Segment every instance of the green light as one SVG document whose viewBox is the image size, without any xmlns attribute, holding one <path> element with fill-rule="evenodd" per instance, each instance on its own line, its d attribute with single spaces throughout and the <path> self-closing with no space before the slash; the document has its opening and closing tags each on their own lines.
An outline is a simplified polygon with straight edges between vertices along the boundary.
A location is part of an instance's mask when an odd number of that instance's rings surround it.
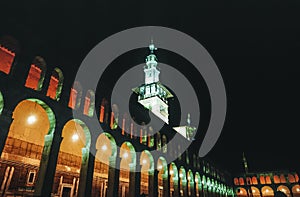
<svg viewBox="0 0 300 197">
<path fill-rule="evenodd" d="M 4 106 L 4 102 L 3 97 L 1 91 L 0 94 L 0 116 L 1 114 Z"/>
</svg>

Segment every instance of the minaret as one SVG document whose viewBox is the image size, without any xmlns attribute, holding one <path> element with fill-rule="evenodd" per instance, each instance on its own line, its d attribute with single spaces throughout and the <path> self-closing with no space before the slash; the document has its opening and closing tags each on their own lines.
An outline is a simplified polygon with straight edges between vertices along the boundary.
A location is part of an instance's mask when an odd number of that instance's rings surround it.
<svg viewBox="0 0 300 197">
<path fill-rule="evenodd" d="M 152 42 L 149 46 L 150 54 L 146 58 L 146 64 L 144 67 L 145 79 L 145 83 L 138 87 L 133 89 L 134 92 L 138 94 L 138 102 L 151 111 L 155 115 L 169 125 L 168 103 L 168 99 L 173 97 L 170 91 L 159 82 L 159 76 L 160 72 L 157 66 L 158 65 L 158 61 L 154 51 L 157 50 Z"/>
<path fill-rule="evenodd" d="M 248 165 L 244 152 L 243 153 L 243 162 L 246 175 L 247 173 L 248 175 Z"/>
</svg>

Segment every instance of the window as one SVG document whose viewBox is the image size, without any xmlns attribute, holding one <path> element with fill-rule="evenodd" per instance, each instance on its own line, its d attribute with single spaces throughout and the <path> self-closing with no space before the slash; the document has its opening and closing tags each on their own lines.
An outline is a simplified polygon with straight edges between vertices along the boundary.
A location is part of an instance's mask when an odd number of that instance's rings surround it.
<svg viewBox="0 0 300 197">
<path fill-rule="evenodd" d="M 30 184 L 34 184 L 35 179 L 36 175 L 36 171 L 34 170 L 30 170 L 28 174 L 27 180 L 27 184 L 32 185 Z"/>
<path fill-rule="evenodd" d="M 42 88 L 43 83 L 46 69 L 46 64 L 43 58 L 38 56 L 33 61 L 30 67 L 28 75 L 26 80 L 25 87 L 30 88 L 34 90 L 40 91 Z"/>
</svg>

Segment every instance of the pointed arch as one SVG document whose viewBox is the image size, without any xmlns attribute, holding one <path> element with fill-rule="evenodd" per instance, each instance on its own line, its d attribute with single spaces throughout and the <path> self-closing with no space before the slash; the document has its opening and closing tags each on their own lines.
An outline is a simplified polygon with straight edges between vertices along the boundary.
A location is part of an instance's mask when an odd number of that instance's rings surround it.
<svg viewBox="0 0 300 197">
<path fill-rule="evenodd" d="M 94 91 L 90 90 L 88 90 L 85 97 L 84 109 L 83 114 L 88 116 L 91 117 L 94 115 L 95 105 L 95 95 Z"/>
<path fill-rule="evenodd" d="M 20 49 L 19 44 L 17 40 L 10 36 L 4 36 L 0 38 L 0 72 L 2 72 L 6 74 L 10 74 L 11 71 L 15 60 L 16 55 L 18 55 Z"/>
<path fill-rule="evenodd" d="M 292 192 L 294 197 L 299 197 L 300 195 L 300 185 L 298 184 L 294 185 L 292 188 Z"/>
<path fill-rule="evenodd" d="M 62 90 L 64 77 L 62 71 L 58 68 L 57 67 L 52 71 L 52 75 L 51 75 L 49 84 L 47 92 L 47 96 L 53 99 L 58 101 L 60 98 L 61 92 Z"/>
<path fill-rule="evenodd" d="M 194 195 L 194 191 L 193 193 L 194 187 L 194 176 L 191 170 L 188 170 L 187 177 L 188 185 L 187 183 L 188 189 L 188 195 L 190 196 Z"/>
<path fill-rule="evenodd" d="M 153 176 L 154 172 L 154 161 L 153 157 L 149 151 L 148 150 L 144 150 L 141 154 L 140 158 L 141 172 L 140 190 L 140 194 L 143 194 L 141 193 L 148 195 L 149 193 L 149 189 L 153 189 L 148 185 L 151 185 L 150 181 L 151 178 L 149 177 Z"/>
<path fill-rule="evenodd" d="M 287 197 L 291 197 L 292 196 L 290 190 L 287 186 L 283 185 L 279 185 L 281 186 L 278 186 L 277 191 L 280 191 L 284 193 L 284 195 L 285 193 Z"/>
<path fill-rule="evenodd" d="M 43 83 L 45 77 L 46 69 L 46 64 L 45 60 L 41 57 L 40 56 L 36 56 L 30 66 L 29 72 L 25 83 L 25 87 L 30 88 L 34 90 L 40 91 L 42 89 Z"/>
<path fill-rule="evenodd" d="M 75 81 L 71 89 L 70 95 L 69 102 L 68 106 L 73 109 L 78 109 L 80 106 L 82 94 L 82 87 L 80 83 L 81 82 Z"/>
<path fill-rule="evenodd" d="M 274 191 L 271 187 L 267 186 L 265 186 L 261 188 L 261 192 L 263 197 L 275 196 L 274 195 Z"/>
<path fill-rule="evenodd" d="M 199 197 L 200 196 L 200 192 L 202 188 L 201 179 L 201 177 L 198 171 L 197 173 L 196 171 L 195 175 L 195 179 L 196 193 L 196 197 Z"/>
</svg>

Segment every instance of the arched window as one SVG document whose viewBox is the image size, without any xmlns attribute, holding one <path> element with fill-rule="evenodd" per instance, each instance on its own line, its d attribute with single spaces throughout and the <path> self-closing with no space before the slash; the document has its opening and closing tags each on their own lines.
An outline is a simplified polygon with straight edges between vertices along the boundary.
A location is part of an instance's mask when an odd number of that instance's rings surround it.
<svg viewBox="0 0 300 197">
<path fill-rule="evenodd" d="M 162 152 L 165 153 L 167 152 L 167 137 L 164 135 L 162 135 Z"/>
<path fill-rule="evenodd" d="M 100 108 L 100 112 L 99 119 L 100 123 L 105 123 L 103 122 L 107 123 L 108 119 L 107 121 L 108 116 L 107 112 L 108 108 L 108 103 L 106 99 L 104 97 L 101 102 Z"/>
<path fill-rule="evenodd" d="M 4 72 L 5 74 L 9 74 L 10 72 L 15 59 L 16 53 L 20 52 L 19 51 L 19 48 L 18 43 L 14 38 L 7 36 L 6 37 L 2 37 L 0 40 L 0 72 Z"/>
<path fill-rule="evenodd" d="M 252 181 L 250 177 L 246 177 L 247 186 L 248 185 L 252 185 Z"/>
<path fill-rule="evenodd" d="M 40 91 L 42 88 L 43 83 L 46 71 L 46 64 L 43 58 L 38 56 L 33 60 L 33 61 L 30 67 L 30 69 L 26 80 L 25 87 L 30 88 L 34 90 Z"/>
<path fill-rule="evenodd" d="M 239 179 L 239 183 L 240 185 L 244 185 L 244 180 L 241 176 Z"/>
<path fill-rule="evenodd" d="M 258 181 L 256 177 L 252 177 L 252 184 L 257 185 L 258 183 Z"/>
<path fill-rule="evenodd" d="M 274 175 L 273 178 L 275 184 L 279 184 L 280 182 L 280 178 L 276 175 Z"/>
<path fill-rule="evenodd" d="M 260 176 L 260 184 L 266 184 L 266 182 L 264 176 Z"/>
<path fill-rule="evenodd" d="M 162 145 L 161 140 L 161 136 L 159 132 L 157 132 L 156 138 L 157 144 L 157 148 L 156 146 L 157 150 L 161 150 Z"/>
<path fill-rule="evenodd" d="M 282 173 L 280 176 L 280 182 L 282 183 L 286 183 L 286 179 L 284 175 Z"/>
<path fill-rule="evenodd" d="M 288 174 L 288 179 L 290 183 L 292 183 L 296 182 L 295 178 L 292 174 Z"/>
<path fill-rule="evenodd" d="M 265 181 L 266 179 L 266 184 L 272 184 L 270 176 L 266 176 L 266 178 Z"/>
<path fill-rule="evenodd" d="M 52 73 L 50 80 L 49 85 L 47 92 L 47 96 L 53 99 L 58 101 L 60 98 L 64 78 L 62 72 L 59 68 L 55 68 Z"/>
<path fill-rule="evenodd" d="M 239 181 L 238 178 L 234 178 L 234 183 L 235 185 L 239 185 Z"/>
<path fill-rule="evenodd" d="M 94 113 L 95 99 L 95 95 L 93 91 L 92 90 L 88 90 L 85 97 L 84 109 L 83 114 L 88 116 L 91 117 L 92 117 Z"/>
<path fill-rule="evenodd" d="M 76 81 L 73 85 L 73 87 L 71 89 L 70 95 L 69 102 L 68 106 L 73 109 L 78 109 L 80 106 L 81 99 L 82 93 L 82 88 L 80 83 Z"/>
</svg>

